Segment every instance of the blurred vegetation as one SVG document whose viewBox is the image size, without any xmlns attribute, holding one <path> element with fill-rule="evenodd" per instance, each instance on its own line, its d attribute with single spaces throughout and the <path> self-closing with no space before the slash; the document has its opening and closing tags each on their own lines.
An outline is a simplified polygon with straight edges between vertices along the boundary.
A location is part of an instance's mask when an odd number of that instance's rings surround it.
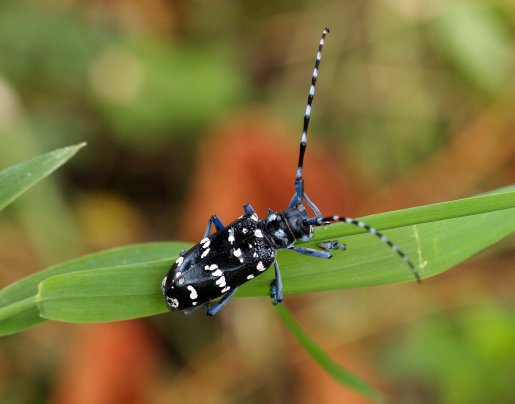
<svg viewBox="0 0 515 404">
<path fill-rule="evenodd" d="M 86 141 L 91 145 L 51 179 L 46 179 L 2 213 L 0 220 L 0 279 L 2 287 L 42 268 L 93 251 L 136 242 L 197 239 L 210 214 L 218 213 L 225 222 L 241 214 L 234 207 L 249 201 L 262 216 L 267 203 L 276 210 L 288 203 L 281 190 L 293 195 L 293 175 L 297 150 L 303 113 L 319 35 L 324 26 L 330 27 L 317 87 L 307 157 L 335 163 L 305 165 L 323 181 L 331 180 L 335 188 L 317 191 L 314 179 L 306 182 L 324 211 L 358 216 L 470 196 L 514 182 L 515 10 L 507 0 L 422 1 L 224 2 L 149 0 L 92 0 L 0 1 L 0 169 L 70 144 Z M 282 330 L 265 299 L 239 299 L 216 319 L 162 315 L 147 321 L 84 327 L 53 323 L 0 340 L 0 401 L 8 403 L 82 402 L 121 402 L 128 393 L 133 402 L 343 402 L 365 402 L 340 388 L 315 366 Z M 380 387 L 396 403 L 512 403 L 515 354 L 513 299 L 513 238 L 500 246 L 418 287 L 409 284 L 304 295 L 287 299 L 306 330 L 331 351 L 335 359 Z M 235 170 L 247 175 L 234 178 L 226 166 L 268 146 L 268 157 L 249 158 Z M 288 181 L 282 184 L 282 169 L 267 175 L 279 159 L 288 161 Z M 330 202 L 338 191 L 346 195 L 345 203 Z M 202 181 L 215 174 L 216 183 Z M 271 138 L 252 134 L 273 133 Z"/>
</svg>

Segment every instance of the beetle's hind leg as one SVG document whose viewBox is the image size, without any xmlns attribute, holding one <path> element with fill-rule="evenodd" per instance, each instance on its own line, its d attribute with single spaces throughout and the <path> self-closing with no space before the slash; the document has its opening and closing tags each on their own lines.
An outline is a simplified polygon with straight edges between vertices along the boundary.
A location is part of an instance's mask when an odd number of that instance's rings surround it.
<svg viewBox="0 0 515 404">
<path fill-rule="evenodd" d="M 271 284 L 271 293 L 270 297 L 274 299 L 274 300 L 273 304 L 276 305 L 281 302 L 283 301 L 283 288 L 281 275 L 279 267 L 277 261 L 274 261 L 275 273 L 275 279 Z"/>
<path fill-rule="evenodd" d="M 216 305 L 208 309 L 206 312 L 207 315 L 212 316 L 218 312 L 220 310 L 229 302 L 236 292 L 237 291 L 237 287 L 232 290 L 223 296 L 216 304 Z"/>
</svg>

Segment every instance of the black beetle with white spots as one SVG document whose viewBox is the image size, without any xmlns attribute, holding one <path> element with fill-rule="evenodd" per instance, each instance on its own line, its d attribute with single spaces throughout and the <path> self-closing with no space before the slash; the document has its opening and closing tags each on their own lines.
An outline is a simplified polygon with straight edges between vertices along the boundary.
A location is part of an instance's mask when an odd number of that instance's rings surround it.
<svg viewBox="0 0 515 404">
<path fill-rule="evenodd" d="M 181 311 L 185 314 L 189 314 L 199 307 L 204 306 L 208 315 L 214 315 L 233 297 L 238 287 L 263 273 L 273 264 L 275 269 L 275 279 L 271 285 L 271 297 L 275 305 L 283 300 L 283 290 L 280 271 L 276 256 L 278 250 L 287 250 L 312 257 L 327 259 L 332 257 L 331 249 L 346 249 L 336 241 L 319 244 L 324 251 L 293 246 L 296 240 L 308 241 L 313 235 L 313 226 L 323 225 L 330 221 L 341 221 L 364 228 L 384 242 L 408 264 L 418 281 L 421 281 L 417 271 L 406 255 L 378 231 L 362 222 L 345 217 L 337 216 L 324 217 L 320 211 L 304 192 L 303 161 L 306 148 L 308 126 L 324 41 L 329 29 L 325 28 L 320 42 L 310 88 L 304 122 L 297 173 L 295 181 L 295 193 L 287 209 L 277 212 L 269 209 L 267 217 L 261 221 L 249 204 L 244 205 L 244 215 L 225 227 L 216 215 L 211 216 L 203 239 L 188 251 L 183 251 L 162 282 L 162 291 L 168 308 L 172 311 Z M 303 201 L 315 212 L 315 217 L 310 218 Z M 222 297 L 214 306 L 210 308 L 210 301 Z M 210 235 L 212 224 L 216 231 Z"/>
</svg>

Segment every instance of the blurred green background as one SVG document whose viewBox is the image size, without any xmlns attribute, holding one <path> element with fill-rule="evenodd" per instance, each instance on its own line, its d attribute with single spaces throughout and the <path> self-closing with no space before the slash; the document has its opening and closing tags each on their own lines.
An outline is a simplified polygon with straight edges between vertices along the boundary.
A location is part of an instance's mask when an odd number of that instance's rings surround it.
<svg viewBox="0 0 515 404">
<path fill-rule="evenodd" d="M 225 205 L 253 204 L 262 216 L 267 205 L 276 210 L 286 207 L 289 197 L 269 202 L 265 197 L 286 186 L 292 194 L 298 142 L 318 41 L 325 25 L 332 29 L 324 49 L 311 122 L 306 171 L 335 177 L 334 186 L 345 198 L 323 202 L 340 214 L 357 216 L 465 197 L 515 182 L 515 4 L 510 1 L 368 0 L 305 2 L 283 1 L 90 0 L 0 1 L 0 169 L 60 147 L 87 141 L 89 146 L 61 170 L 22 197 L 0 215 L 0 287 L 43 268 L 93 251 L 136 242 L 200 239 L 209 215 L 217 213 L 225 223 L 240 215 L 241 208 L 215 212 L 204 191 Z M 0 403 L 255 403 L 361 403 L 367 400 L 340 387 L 318 368 L 285 331 L 266 299 L 238 299 L 215 317 L 166 315 L 136 321 L 97 325 L 76 325 L 50 322 L 0 341 Z M 305 329 L 323 345 L 338 362 L 365 378 L 398 403 L 511 403 L 515 401 L 515 357 L 514 238 L 510 238 L 497 247 L 417 287 L 414 283 L 286 297 L 286 302 Z M 234 179 L 220 162 L 210 165 L 210 155 L 245 164 L 247 176 Z M 288 159 L 290 179 L 262 174 L 275 166 L 272 157 Z M 274 156 L 254 162 L 252 151 L 263 143 Z M 308 163 L 315 155 L 332 163 L 331 171 Z M 202 183 L 208 170 L 217 183 Z M 254 134 L 269 131 L 273 136 L 261 139 Z M 323 193 L 310 197 L 323 201 Z"/>
</svg>

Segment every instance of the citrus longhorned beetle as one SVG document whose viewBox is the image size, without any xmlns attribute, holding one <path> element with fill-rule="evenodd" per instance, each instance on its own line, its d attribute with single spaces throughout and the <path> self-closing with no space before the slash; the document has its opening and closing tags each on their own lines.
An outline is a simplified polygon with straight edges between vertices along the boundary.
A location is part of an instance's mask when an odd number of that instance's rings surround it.
<svg viewBox="0 0 515 404">
<path fill-rule="evenodd" d="M 287 209 L 277 212 L 269 209 L 266 219 L 260 220 L 249 204 L 244 205 L 244 215 L 225 227 L 216 215 L 211 216 L 203 239 L 188 251 L 183 251 L 162 281 L 162 291 L 168 308 L 172 311 L 182 311 L 187 314 L 202 306 L 206 306 L 207 315 L 213 315 L 229 302 L 239 286 L 261 274 L 273 264 L 275 268 L 275 279 L 271 285 L 271 295 L 276 305 L 283 300 L 283 290 L 279 266 L 276 260 L 276 251 L 285 249 L 308 256 L 328 259 L 332 257 L 331 249 L 346 247 L 335 242 L 319 244 L 325 251 L 293 246 L 296 240 L 308 241 L 313 235 L 313 226 L 324 224 L 329 221 L 341 221 L 358 226 L 377 236 L 404 260 L 410 267 L 416 278 L 420 280 L 418 273 L 406 255 L 378 231 L 362 222 L 345 217 L 335 216 L 323 217 L 320 211 L 304 192 L 304 181 L 302 177 L 304 153 L 306 149 L 307 133 L 315 87 L 324 41 L 329 29 L 325 28 L 320 42 L 310 88 L 304 122 L 295 186 L 296 192 Z M 304 199 L 317 217 L 310 218 L 303 203 Z M 213 307 L 209 306 L 210 302 L 218 297 L 222 297 Z M 216 231 L 210 236 L 212 224 Z"/>
</svg>

